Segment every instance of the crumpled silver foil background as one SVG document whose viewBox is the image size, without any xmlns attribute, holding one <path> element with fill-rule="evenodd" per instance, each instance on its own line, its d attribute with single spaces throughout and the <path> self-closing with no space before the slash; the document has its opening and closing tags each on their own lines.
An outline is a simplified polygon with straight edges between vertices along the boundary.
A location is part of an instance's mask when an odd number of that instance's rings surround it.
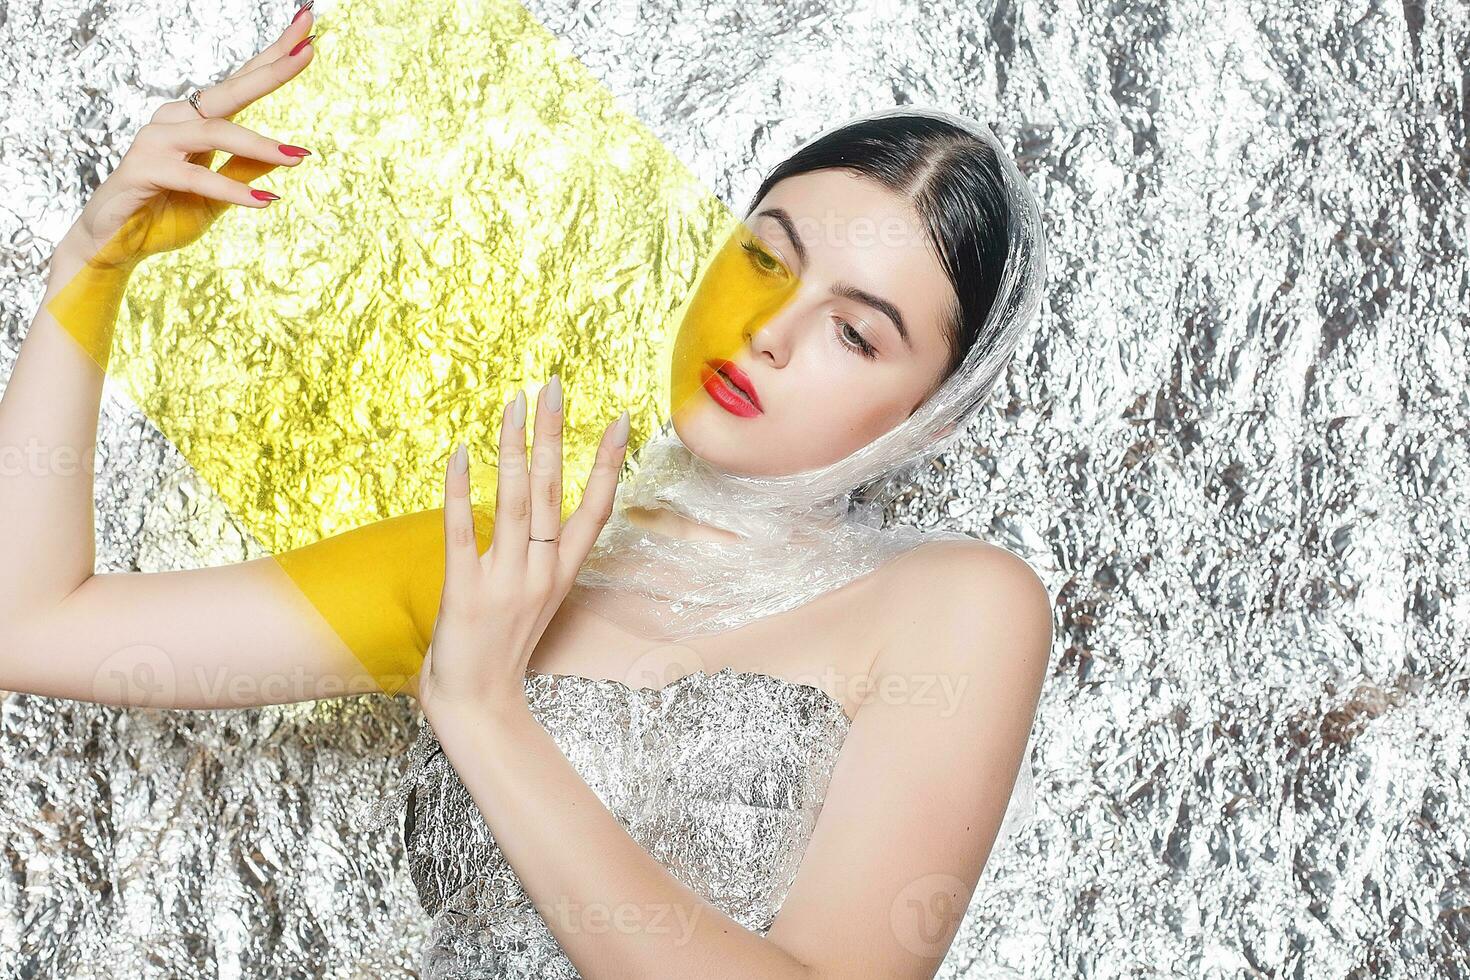
<svg viewBox="0 0 1470 980">
<path fill-rule="evenodd" d="M 1048 211 L 1053 278 L 1035 333 L 972 443 L 897 505 L 896 518 L 968 529 L 1027 556 L 1054 590 L 1061 624 L 1036 734 L 1037 820 L 993 860 L 942 977 L 1452 978 L 1470 976 L 1469 670 L 1465 667 L 1470 573 L 1467 412 L 1470 9 L 1462 3 L 911 3 L 531 2 L 528 7 L 733 208 L 742 209 L 764 170 L 833 120 L 883 105 L 922 101 L 978 116 L 1009 142 Z M 396 835 L 348 832 L 353 805 L 398 774 L 418 716 L 408 699 L 362 698 L 227 713 L 130 711 L 9 694 L 0 707 L 0 965 L 9 977 L 410 977 L 423 926 Z M 49 251 L 157 104 L 217 78 L 275 36 L 291 14 L 288 3 L 29 2 L 0 5 L 0 380 L 38 306 Z M 111 389 L 104 398 L 97 481 L 99 570 L 159 570 L 241 560 L 260 554 L 152 425 Z"/>
</svg>

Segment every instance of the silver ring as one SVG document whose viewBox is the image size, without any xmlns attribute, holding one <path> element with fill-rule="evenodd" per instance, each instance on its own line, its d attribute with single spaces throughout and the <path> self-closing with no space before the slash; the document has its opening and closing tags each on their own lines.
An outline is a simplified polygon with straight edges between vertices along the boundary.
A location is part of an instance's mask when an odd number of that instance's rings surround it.
<svg viewBox="0 0 1470 980">
<path fill-rule="evenodd" d="M 195 109 L 202 118 L 210 118 L 202 110 L 199 104 L 200 97 L 202 93 L 197 89 L 193 89 L 188 96 L 187 100 Z"/>
<path fill-rule="evenodd" d="M 555 537 L 548 539 L 543 539 L 531 535 L 530 540 L 534 541 L 543 542 L 554 542 L 558 539 Z"/>
</svg>

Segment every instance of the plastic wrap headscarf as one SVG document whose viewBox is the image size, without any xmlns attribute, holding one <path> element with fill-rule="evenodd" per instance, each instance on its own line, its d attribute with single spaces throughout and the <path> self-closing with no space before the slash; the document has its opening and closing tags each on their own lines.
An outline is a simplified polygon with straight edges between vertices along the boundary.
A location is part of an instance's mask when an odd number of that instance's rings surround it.
<svg viewBox="0 0 1470 980">
<path fill-rule="evenodd" d="M 958 531 L 927 530 L 905 525 L 882 526 L 882 501 L 918 466 L 940 454 L 962 436 L 965 424 L 982 408 L 1005 369 L 1018 339 L 1039 306 L 1046 265 L 1039 207 L 1024 178 L 988 126 L 941 110 L 903 106 L 860 116 L 826 132 L 868 119 L 916 115 L 942 119 L 986 142 L 994 151 L 1008 213 L 1008 247 L 999 286 L 980 336 L 990 342 L 973 344 L 957 367 L 916 411 L 901 423 L 837 462 L 791 475 L 755 476 L 730 473 L 692 453 L 669 420 L 639 449 L 634 472 L 619 484 L 613 509 L 568 598 L 648 641 L 668 643 L 727 630 L 804 604 L 863 575 L 926 541 L 970 537 Z M 692 540 L 664 535 L 633 523 L 625 513 L 629 507 L 668 508 L 691 519 L 738 534 L 737 541 Z M 1029 743 L 995 847 L 1030 815 L 1032 799 Z"/>
</svg>

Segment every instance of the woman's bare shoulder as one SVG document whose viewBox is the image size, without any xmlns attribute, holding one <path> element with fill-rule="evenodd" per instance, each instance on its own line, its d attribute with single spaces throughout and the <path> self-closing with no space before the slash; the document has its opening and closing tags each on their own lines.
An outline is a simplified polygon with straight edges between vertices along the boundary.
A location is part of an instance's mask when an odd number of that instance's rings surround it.
<svg viewBox="0 0 1470 980">
<path fill-rule="evenodd" d="M 886 621 L 892 642 L 884 646 L 908 646 L 915 637 L 930 632 L 954 635 L 956 630 L 990 633 L 1003 622 L 1009 631 L 1051 635 L 1052 626 L 1052 598 L 1041 577 L 1025 559 L 1002 547 L 977 539 L 946 538 L 924 543 L 890 563 L 883 586 L 884 597 L 889 600 Z"/>
<path fill-rule="evenodd" d="M 920 545 L 889 563 L 888 571 L 893 583 L 924 590 L 939 590 L 948 596 L 950 586 L 958 587 L 961 598 L 968 597 L 970 588 L 977 584 L 1014 584 L 1020 588 L 1041 585 L 1040 577 L 1027 561 L 1009 550 L 977 538 L 939 538 Z"/>
</svg>

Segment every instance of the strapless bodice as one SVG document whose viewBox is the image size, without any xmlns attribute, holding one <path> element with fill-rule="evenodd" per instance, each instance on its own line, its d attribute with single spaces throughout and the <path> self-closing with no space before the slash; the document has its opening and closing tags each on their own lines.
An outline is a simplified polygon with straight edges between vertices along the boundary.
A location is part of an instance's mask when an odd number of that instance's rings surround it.
<svg viewBox="0 0 1470 980">
<path fill-rule="evenodd" d="M 529 671 L 525 679 L 529 707 L 581 776 L 631 836 L 685 884 L 743 926 L 764 933 L 773 922 L 795 878 L 850 723 L 839 702 L 820 688 L 767 675 L 724 668 L 714 673 L 694 672 L 658 690 L 632 687 L 614 680 Z M 501 853 L 485 821 L 425 721 L 409 752 L 409 769 L 392 795 L 369 810 L 368 825 L 379 825 L 402 813 L 408 867 L 424 910 L 434 918 L 430 942 L 421 959 L 421 976 L 428 980 L 480 978 L 574 978 L 579 977 Z M 662 928 L 688 928 L 671 918 Z"/>
</svg>

